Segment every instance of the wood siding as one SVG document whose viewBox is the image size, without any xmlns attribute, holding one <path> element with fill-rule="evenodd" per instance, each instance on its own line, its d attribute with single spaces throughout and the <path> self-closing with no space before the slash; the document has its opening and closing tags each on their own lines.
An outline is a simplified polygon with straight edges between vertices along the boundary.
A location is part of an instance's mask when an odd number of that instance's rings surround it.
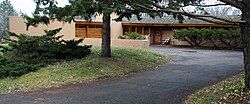
<svg viewBox="0 0 250 104">
<path fill-rule="evenodd" d="M 102 38 L 102 28 L 98 27 L 99 28 L 87 28 L 87 38 Z"/>
<path fill-rule="evenodd" d="M 76 28 L 76 34 L 75 32 L 76 37 L 87 37 L 86 32 L 87 34 L 87 29 L 85 28 Z"/>
<path fill-rule="evenodd" d="M 75 36 L 79 38 L 102 38 L 102 26 L 97 24 L 76 24 L 76 34 Z"/>
</svg>

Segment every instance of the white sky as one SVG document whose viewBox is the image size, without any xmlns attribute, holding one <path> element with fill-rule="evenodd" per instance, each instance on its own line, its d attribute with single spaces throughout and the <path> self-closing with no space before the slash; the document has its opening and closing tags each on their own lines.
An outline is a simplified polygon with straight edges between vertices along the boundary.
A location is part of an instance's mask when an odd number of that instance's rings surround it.
<svg viewBox="0 0 250 104">
<path fill-rule="evenodd" d="M 10 0 L 13 6 L 16 10 L 17 11 L 19 12 L 20 10 L 23 14 L 24 13 L 28 15 L 31 16 L 32 12 L 35 10 L 35 6 L 36 4 L 32 1 L 34 0 Z M 68 2 L 68 0 L 57 0 L 59 4 L 57 5 L 59 6 L 63 6 L 67 4 Z M 206 2 L 204 3 L 209 4 L 213 4 L 218 3 L 218 0 L 205 0 Z M 2 1 L 4 0 L 0 0 L 0 4 Z M 191 9 L 190 6 L 189 8 Z"/>
<path fill-rule="evenodd" d="M 31 16 L 32 12 L 35 10 L 35 6 L 36 4 L 32 1 L 34 0 L 10 0 L 12 5 L 13 5 L 14 9 L 17 9 L 15 10 L 19 12 L 20 11 L 21 11 L 26 14 Z M 59 4 L 59 6 L 62 6 L 67 4 L 68 2 L 68 0 L 57 0 Z M 2 1 L 4 0 L 0 0 L 0 4 Z"/>
</svg>

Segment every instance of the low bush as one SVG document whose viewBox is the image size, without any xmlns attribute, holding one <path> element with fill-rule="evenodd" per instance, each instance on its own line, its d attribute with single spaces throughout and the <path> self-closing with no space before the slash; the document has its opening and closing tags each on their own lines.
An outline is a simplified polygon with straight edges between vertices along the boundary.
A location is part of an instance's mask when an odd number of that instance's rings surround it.
<svg viewBox="0 0 250 104">
<path fill-rule="evenodd" d="M 11 50 L 12 48 L 6 44 L 0 44 L 0 59 L 4 58 L 3 57 L 3 53 Z"/>
<path fill-rule="evenodd" d="M 82 83 L 93 81 L 104 78 L 122 76 L 140 71 L 151 70 L 161 64 L 165 64 L 169 61 L 169 57 L 163 56 L 159 54 L 151 52 L 145 49 L 130 48 L 126 48 L 112 47 L 112 58 L 104 58 L 100 57 L 101 53 L 101 47 L 92 47 L 92 54 L 86 57 L 81 59 L 77 59 L 69 61 L 64 61 L 51 65 L 49 65 L 35 72 L 29 73 L 14 79 L 10 78 L 0 79 L 0 94 L 3 93 L 14 92 L 19 91 L 36 90 L 40 88 L 46 88 L 59 86 L 67 84 Z"/>
<path fill-rule="evenodd" d="M 79 46 L 79 45 L 83 40 L 84 39 L 76 40 L 64 40 L 60 38 L 63 36 L 56 36 L 56 34 L 62 29 L 56 29 L 54 30 L 45 30 L 46 35 L 40 36 L 29 36 L 24 34 L 18 35 L 11 33 L 10 32 L 11 36 L 15 37 L 16 39 L 10 41 L 9 45 L 12 49 L 13 50 L 7 52 L 5 51 L 3 57 L 0 62 L 0 78 L 11 77 L 18 77 L 24 74 L 38 70 L 38 69 L 54 62 L 56 62 L 62 60 L 69 60 L 78 58 L 82 58 L 90 54 L 91 52 L 91 46 Z"/>
<path fill-rule="evenodd" d="M 177 39 L 188 42 L 191 46 L 199 46 L 207 39 L 204 39 L 203 35 L 202 37 L 202 32 L 198 29 L 194 28 L 191 28 L 187 29 L 183 29 L 177 30 L 179 29 L 175 30 L 174 31 L 174 37 Z"/>
<path fill-rule="evenodd" d="M 128 39 L 141 40 L 145 40 L 146 38 L 146 36 L 142 34 L 135 32 L 127 33 L 127 31 L 124 35 L 117 37 L 120 39 Z"/>
<path fill-rule="evenodd" d="M 191 46 L 202 46 L 206 41 L 210 41 L 213 45 L 214 47 L 218 47 L 219 45 L 223 44 L 229 48 L 235 48 L 239 46 L 241 42 L 241 33 L 239 28 L 221 29 L 208 29 L 204 28 L 200 29 L 192 28 L 188 28 L 190 29 L 178 29 L 174 30 L 174 38 L 184 41 L 188 42 Z"/>
<path fill-rule="evenodd" d="M 0 52 L 4 52 L 8 51 L 12 49 L 8 44 L 0 44 Z"/>
<path fill-rule="evenodd" d="M 213 35 L 212 39 L 213 38 L 215 38 L 213 39 L 218 40 L 225 45 L 230 48 L 234 48 L 238 46 L 242 41 L 241 32 L 239 28 L 235 29 L 227 29 L 229 30 L 222 29 L 218 29 L 214 30 L 216 35 Z"/>
</svg>

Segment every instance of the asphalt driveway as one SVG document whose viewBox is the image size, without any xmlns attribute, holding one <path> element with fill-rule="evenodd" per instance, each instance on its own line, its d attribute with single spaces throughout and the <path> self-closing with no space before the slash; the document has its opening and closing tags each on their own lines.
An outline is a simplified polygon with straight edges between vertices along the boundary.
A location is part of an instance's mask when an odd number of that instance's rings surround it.
<svg viewBox="0 0 250 104">
<path fill-rule="evenodd" d="M 204 50 L 181 48 L 174 48 L 159 46 L 153 46 L 149 49 L 164 55 L 168 55 L 172 58 L 171 63 L 161 66 L 151 71 L 142 72 L 118 78 L 111 78 L 95 82 L 85 84 L 69 85 L 58 88 L 43 89 L 38 91 L 30 92 L 22 92 L 11 94 L 0 95 L 0 104 L 31 104 L 35 103 L 42 104 L 177 104 L 182 102 L 186 97 L 188 95 L 192 93 L 196 90 L 201 88 L 205 86 L 213 84 L 221 80 L 226 77 L 230 76 L 239 72 L 242 70 L 243 66 L 242 60 L 243 60 L 242 52 L 232 51 L 220 51 Z"/>
</svg>

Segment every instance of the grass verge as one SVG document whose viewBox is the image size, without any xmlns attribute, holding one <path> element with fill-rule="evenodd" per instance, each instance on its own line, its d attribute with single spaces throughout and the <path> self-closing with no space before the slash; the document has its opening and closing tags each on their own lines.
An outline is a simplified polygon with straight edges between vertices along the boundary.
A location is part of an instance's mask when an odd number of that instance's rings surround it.
<svg viewBox="0 0 250 104">
<path fill-rule="evenodd" d="M 99 79 L 103 78 L 110 77 L 125 75 L 131 73 L 149 69 L 155 67 L 168 61 L 167 57 L 142 49 L 124 48 L 112 48 L 112 58 L 100 58 L 100 48 L 93 47 L 93 54 L 85 58 L 66 62 L 58 63 L 49 66 L 40 70 L 22 76 L 15 79 L 10 78 L 4 79 L 0 79 L 0 93 L 5 93 L 19 91 L 24 91 L 35 90 L 41 88 L 45 88 L 58 86 L 66 84 L 77 83 L 82 83 Z"/>
<path fill-rule="evenodd" d="M 226 102 L 229 101 L 230 96 L 235 95 L 241 95 L 244 87 L 244 73 L 242 72 L 238 74 L 229 78 L 225 79 L 225 80 L 218 83 L 214 85 L 207 87 L 204 88 L 200 90 L 188 97 L 188 99 L 183 103 L 188 104 L 214 104 L 218 103 L 221 104 L 225 104 L 222 102 Z M 228 104 L 227 102 L 226 104 Z"/>
</svg>

